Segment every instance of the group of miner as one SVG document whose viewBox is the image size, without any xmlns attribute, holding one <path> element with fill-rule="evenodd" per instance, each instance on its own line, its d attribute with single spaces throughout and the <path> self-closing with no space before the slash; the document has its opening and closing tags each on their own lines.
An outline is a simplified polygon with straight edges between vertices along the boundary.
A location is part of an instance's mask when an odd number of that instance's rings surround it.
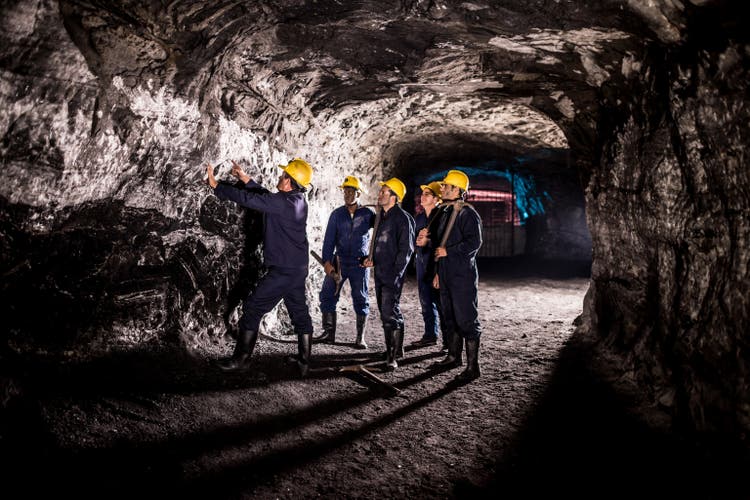
<svg viewBox="0 0 750 500">
<path fill-rule="evenodd" d="M 441 351 L 447 351 L 445 358 L 433 364 L 435 368 L 450 369 L 462 366 L 464 345 L 466 352 L 466 368 L 456 376 L 456 382 L 467 383 L 480 377 L 478 357 L 481 329 L 478 317 L 478 276 L 476 257 L 482 242 L 481 220 L 475 209 L 465 201 L 469 187 L 469 177 L 461 170 L 450 170 L 442 181 L 421 185 L 420 209 L 415 218 L 400 206 L 406 194 L 406 185 L 396 177 L 381 182 L 374 211 L 359 200 L 363 190 L 358 178 L 352 175 L 345 177 L 341 185 L 344 204 L 334 209 L 329 218 L 324 237 L 321 260 L 326 274 L 319 295 L 323 334 L 313 340 L 313 326 L 305 293 L 310 251 L 307 236 L 308 204 L 306 194 L 311 185 L 314 170 L 306 161 L 296 158 L 282 166 L 275 192 L 271 192 L 253 180 L 238 163 L 232 162 L 231 175 L 240 181 L 233 184 L 217 181 L 214 166 L 206 164 L 207 182 L 217 197 L 260 212 L 264 214 L 264 265 L 267 270 L 253 292 L 244 300 L 234 353 L 216 364 L 224 371 L 248 370 L 263 316 L 284 299 L 298 342 L 298 354 L 291 357 L 303 378 L 309 373 L 312 342 L 336 343 L 337 306 L 343 282 L 349 281 L 353 308 L 356 315 L 356 349 L 367 349 L 367 326 L 370 310 L 368 288 L 371 267 L 374 272 L 375 295 L 385 340 L 384 367 L 388 370 L 398 369 L 398 360 L 404 356 L 404 317 L 399 303 L 410 260 L 414 257 L 424 331 L 420 339 L 411 344 L 416 348 L 436 345 L 442 340 Z"/>
</svg>

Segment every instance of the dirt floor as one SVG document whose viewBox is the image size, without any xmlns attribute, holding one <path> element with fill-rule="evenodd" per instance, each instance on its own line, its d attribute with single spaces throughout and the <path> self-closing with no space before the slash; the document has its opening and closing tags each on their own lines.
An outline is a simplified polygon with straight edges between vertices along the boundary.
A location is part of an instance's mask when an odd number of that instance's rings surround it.
<svg viewBox="0 0 750 500">
<path fill-rule="evenodd" d="M 374 360 L 384 348 L 382 332 L 372 320 L 368 351 L 353 350 L 354 328 L 351 306 L 344 299 L 339 305 L 339 345 L 314 345 L 314 375 L 302 381 L 283 358 L 297 349 L 293 336 L 260 337 L 250 374 L 226 376 L 211 366 L 212 357 L 159 351 L 120 353 L 88 363 L 37 363 L 24 367 L 22 396 L 16 394 L 3 419 L 4 498 L 54 496 L 113 498 L 175 497 L 208 498 L 525 498 L 569 494 L 589 498 L 676 497 L 725 498 L 723 489 L 703 480 L 712 464 L 698 459 L 685 443 L 638 420 L 625 400 L 588 369 L 589 344 L 575 335 L 573 321 L 580 313 L 588 279 L 548 273 L 523 276 L 512 269 L 483 270 L 479 301 L 484 331 L 480 350 L 481 378 L 463 387 L 451 382 L 459 370 L 435 371 L 429 365 L 442 358 L 439 346 L 413 349 L 407 345 L 421 336 L 422 324 L 413 277 L 408 280 L 403 296 L 407 351 L 397 372 L 378 374 L 401 391 L 394 395 L 358 375 L 337 373 L 335 367 Z"/>
</svg>

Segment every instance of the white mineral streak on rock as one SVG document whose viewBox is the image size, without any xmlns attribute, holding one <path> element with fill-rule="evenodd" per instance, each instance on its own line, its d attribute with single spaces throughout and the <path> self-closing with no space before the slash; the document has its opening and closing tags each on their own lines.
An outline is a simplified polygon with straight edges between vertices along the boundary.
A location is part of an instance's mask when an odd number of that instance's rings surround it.
<svg viewBox="0 0 750 500">
<path fill-rule="evenodd" d="M 575 118 L 575 107 L 573 101 L 568 97 L 563 95 L 555 98 L 556 101 L 555 106 L 566 118 L 571 119 Z M 558 94 L 562 94 L 560 91 Z"/>
<path fill-rule="evenodd" d="M 583 28 L 575 30 L 536 30 L 527 34 L 510 37 L 494 37 L 487 43 L 501 49 L 520 54 L 537 56 L 538 62 L 553 65 L 561 62 L 558 58 L 550 54 L 561 54 L 570 52 L 570 46 L 574 47 L 574 51 L 580 55 L 582 64 L 587 73 L 586 80 L 590 85 L 598 87 L 610 77 L 609 72 L 602 68 L 597 61 L 597 56 L 603 51 L 603 47 L 615 40 L 627 39 L 629 35 L 623 32 L 591 28 Z"/>
<path fill-rule="evenodd" d="M 199 139 L 200 112 L 195 104 L 174 96 L 169 88 L 160 88 L 154 93 L 141 86 L 131 89 L 125 86 L 121 78 L 115 76 L 111 85 L 120 92 L 120 105 L 128 108 L 136 118 L 127 132 L 127 142 L 120 144 L 120 138 L 113 135 L 98 136 L 100 147 L 105 153 L 86 166 L 87 177 L 96 181 L 76 189 L 77 200 L 111 197 L 124 200 L 127 206 L 145 209 L 154 209 L 168 217 L 178 217 L 187 202 L 180 183 L 171 184 L 176 192 L 166 192 L 162 180 L 164 175 L 180 176 L 188 166 L 186 160 L 193 151 Z M 154 164 L 151 171 L 146 175 L 138 171 L 139 165 L 133 163 L 131 157 L 141 141 L 147 145 L 148 150 L 158 151 L 159 162 Z M 193 179 L 188 175 L 184 178 L 188 182 Z M 143 161 L 148 161 L 152 158 L 146 155 Z"/>
<path fill-rule="evenodd" d="M 605 45 L 609 44 L 614 40 L 623 40 L 630 37 L 627 33 L 602 29 L 584 28 L 582 29 L 565 31 L 553 30 L 544 30 L 524 36 L 529 39 L 529 44 L 536 49 L 558 53 L 567 52 L 566 46 L 571 45 L 575 47 L 574 51 L 580 55 L 582 64 L 587 73 L 586 81 L 591 85 L 598 87 L 611 76 L 597 62 L 597 55 L 601 53 Z"/>
<path fill-rule="evenodd" d="M 467 10 L 472 11 L 476 11 L 483 10 L 489 8 L 488 5 L 468 2 L 461 3 L 461 7 Z"/>
<path fill-rule="evenodd" d="M 530 55 L 534 55 L 537 53 L 536 49 L 513 40 L 516 39 L 521 40 L 525 37 L 517 37 L 507 38 L 497 36 L 499 37 L 493 37 L 488 43 L 496 47 L 512 52 Z"/>
<path fill-rule="evenodd" d="M 636 61 L 634 54 L 628 54 L 624 57 L 623 57 L 621 70 L 624 77 L 629 78 L 637 76 L 640 73 L 642 65 L 641 61 Z"/>
<path fill-rule="evenodd" d="M 236 161 L 243 166 L 248 174 L 257 182 L 272 190 L 276 184 L 276 180 L 279 174 L 278 165 L 285 164 L 292 159 L 284 152 L 271 146 L 267 139 L 261 137 L 252 131 L 240 127 L 236 122 L 220 117 L 219 122 L 219 134 L 216 145 L 217 149 L 217 156 L 214 165 L 221 161 L 225 161 L 225 167 L 218 172 L 228 172 L 232 160 Z"/>
<path fill-rule="evenodd" d="M 597 87 L 601 86 L 604 82 L 608 80 L 610 76 L 609 72 L 608 72 L 599 66 L 593 56 L 589 53 L 581 53 L 581 62 L 587 73 L 586 82 L 590 85 Z"/>
</svg>

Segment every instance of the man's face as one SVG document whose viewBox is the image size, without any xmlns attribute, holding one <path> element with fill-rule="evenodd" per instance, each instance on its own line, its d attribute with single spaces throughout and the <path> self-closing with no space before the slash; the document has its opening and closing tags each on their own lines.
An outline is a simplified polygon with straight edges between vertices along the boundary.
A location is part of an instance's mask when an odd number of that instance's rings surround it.
<svg viewBox="0 0 750 500">
<path fill-rule="evenodd" d="M 343 192 L 344 200 L 345 205 L 351 205 L 356 202 L 357 194 L 357 189 L 348 186 L 343 188 Z"/>
<path fill-rule="evenodd" d="M 279 191 L 283 191 L 288 182 L 288 177 L 286 173 L 287 172 L 282 172 L 279 177 L 279 179 L 277 184 L 277 188 Z"/>
<path fill-rule="evenodd" d="M 447 184 L 443 183 L 441 186 L 441 195 L 444 200 L 451 200 L 457 198 L 457 193 L 455 192 L 459 189 L 457 187 Z"/>
<path fill-rule="evenodd" d="M 378 205 L 385 206 L 389 205 L 390 199 L 392 195 L 390 188 L 386 186 L 382 186 L 379 192 L 378 197 Z"/>
<path fill-rule="evenodd" d="M 434 194 L 430 189 L 424 189 L 421 194 L 420 201 L 421 205 L 426 209 L 430 209 L 434 208 L 437 203 L 437 198 Z"/>
</svg>

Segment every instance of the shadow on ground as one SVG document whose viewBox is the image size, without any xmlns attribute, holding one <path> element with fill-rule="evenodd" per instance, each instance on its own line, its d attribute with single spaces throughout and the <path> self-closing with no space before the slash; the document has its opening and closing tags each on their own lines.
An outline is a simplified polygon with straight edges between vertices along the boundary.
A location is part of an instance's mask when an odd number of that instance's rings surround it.
<svg viewBox="0 0 750 500">
<path fill-rule="evenodd" d="M 714 499 L 747 498 L 746 474 L 750 469 L 750 451 L 732 442 L 696 436 L 690 439 L 667 430 L 658 430 L 648 426 L 643 419 L 638 395 L 627 396 L 617 392 L 590 367 L 592 343 L 574 335 L 561 352 L 558 364 L 543 396 L 509 446 L 498 455 L 495 478 L 482 489 L 469 484 L 456 484 L 455 497 L 510 498 L 549 498 L 566 494 L 573 498 L 689 498 Z"/>
</svg>

